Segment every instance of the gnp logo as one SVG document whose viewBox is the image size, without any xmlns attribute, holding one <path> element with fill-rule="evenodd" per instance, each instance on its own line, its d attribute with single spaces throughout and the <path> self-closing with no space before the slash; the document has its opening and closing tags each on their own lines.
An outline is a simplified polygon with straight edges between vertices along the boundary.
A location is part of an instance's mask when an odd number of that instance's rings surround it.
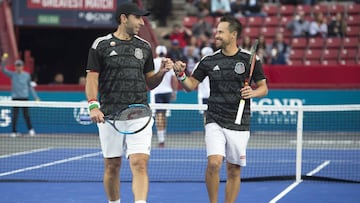
<svg viewBox="0 0 360 203">
<path fill-rule="evenodd" d="M 252 112 L 252 115 L 255 117 L 258 124 L 272 124 L 277 125 L 279 124 L 292 125 L 297 123 L 297 115 L 296 111 L 261 111 L 257 112 Z M 305 101 L 295 98 L 281 98 L 283 99 L 275 98 L 263 98 L 256 101 L 252 101 L 253 105 L 262 106 L 270 105 L 275 106 L 302 106 Z"/>
<path fill-rule="evenodd" d="M 76 121 L 78 123 L 82 125 L 88 125 L 92 124 L 92 121 L 87 121 L 86 119 L 86 121 L 79 119 L 82 117 L 89 117 L 90 115 L 89 116 L 89 111 L 87 105 L 87 101 L 81 101 L 84 102 L 84 107 L 74 108 L 73 113 L 74 118 Z"/>
</svg>

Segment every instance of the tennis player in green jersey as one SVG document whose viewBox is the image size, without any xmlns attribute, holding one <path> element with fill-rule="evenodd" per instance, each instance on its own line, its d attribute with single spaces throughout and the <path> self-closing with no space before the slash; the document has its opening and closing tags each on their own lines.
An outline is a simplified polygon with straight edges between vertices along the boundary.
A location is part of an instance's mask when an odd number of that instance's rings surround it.
<svg viewBox="0 0 360 203">
<path fill-rule="evenodd" d="M 145 203 L 147 198 L 149 180 L 147 169 L 148 160 L 150 155 L 153 122 L 140 132 L 124 138 L 122 134 L 118 133 L 111 125 L 104 121 L 104 116 L 119 111 L 131 104 L 143 104 L 147 105 L 147 87 L 152 89 L 159 85 L 163 78 L 165 73 L 172 69 L 174 64 L 170 59 L 165 58 L 162 62 L 160 70 L 155 74 L 154 69 L 153 56 L 150 44 L 137 35 L 140 29 L 144 24 L 143 16 L 149 15 L 148 11 L 140 10 L 136 4 L 127 2 L 119 5 L 115 16 L 118 23 L 117 30 L 113 33 L 97 38 L 93 43 L 89 51 L 87 69 L 86 85 L 85 89 L 87 98 L 89 102 L 90 116 L 93 122 L 97 122 L 101 146 L 104 158 L 104 165 L 105 165 L 103 182 L 109 203 L 120 203 L 120 179 L 119 175 L 123 153 L 129 159 L 132 176 L 132 189 L 134 196 L 135 203 Z"/>
<path fill-rule="evenodd" d="M 190 77 L 185 76 L 185 64 L 180 61 L 175 62 L 174 70 L 183 87 L 188 91 L 194 90 L 207 75 L 210 81 L 210 96 L 208 100 L 208 108 L 206 117 L 205 134 L 205 138 L 208 161 L 206 172 L 206 184 L 210 203 L 218 203 L 219 172 L 224 159 L 226 160 L 227 177 L 225 193 L 225 203 L 235 203 L 240 189 L 240 181 L 241 167 L 246 166 L 246 149 L 250 133 L 250 99 L 256 97 L 262 97 L 267 95 L 268 90 L 264 73 L 260 62 L 257 58 L 252 78 L 256 84 L 255 90 L 248 86 L 244 87 L 245 78 L 249 76 L 250 64 L 249 66 L 250 53 L 242 49 L 237 46 L 237 41 L 241 34 L 242 26 L 240 22 L 233 16 L 225 16 L 221 18 L 216 30 L 215 39 L 215 44 L 218 50 L 213 53 L 202 58 Z M 242 98 L 246 99 L 245 107 L 241 125 L 235 124 L 236 116 L 240 99 Z"/>
</svg>

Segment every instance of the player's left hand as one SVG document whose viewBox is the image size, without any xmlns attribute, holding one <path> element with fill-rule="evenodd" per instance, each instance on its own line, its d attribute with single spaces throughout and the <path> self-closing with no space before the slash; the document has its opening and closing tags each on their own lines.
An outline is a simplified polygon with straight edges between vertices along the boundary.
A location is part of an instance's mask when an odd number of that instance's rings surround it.
<svg viewBox="0 0 360 203">
<path fill-rule="evenodd" d="M 173 61 L 169 58 L 163 58 L 161 62 L 161 68 L 160 70 L 164 72 L 166 72 L 170 71 L 173 67 L 174 65 Z"/>
<path fill-rule="evenodd" d="M 251 87 L 250 86 L 246 86 L 244 87 L 240 90 L 243 100 L 244 99 L 248 99 L 253 98 L 253 91 Z"/>
</svg>

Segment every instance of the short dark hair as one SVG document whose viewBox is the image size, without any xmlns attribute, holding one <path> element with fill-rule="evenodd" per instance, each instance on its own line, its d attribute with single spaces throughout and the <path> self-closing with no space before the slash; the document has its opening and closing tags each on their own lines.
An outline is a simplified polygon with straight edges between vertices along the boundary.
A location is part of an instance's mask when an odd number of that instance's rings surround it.
<svg viewBox="0 0 360 203">
<path fill-rule="evenodd" d="M 239 39 L 241 35 L 242 31 L 242 25 L 240 21 L 235 17 L 231 15 L 226 15 L 222 17 L 221 16 L 220 22 L 228 22 L 229 24 L 229 28 L 230 32 L 236 31 L 237 33 L 237 39 Z"/>
</svg>

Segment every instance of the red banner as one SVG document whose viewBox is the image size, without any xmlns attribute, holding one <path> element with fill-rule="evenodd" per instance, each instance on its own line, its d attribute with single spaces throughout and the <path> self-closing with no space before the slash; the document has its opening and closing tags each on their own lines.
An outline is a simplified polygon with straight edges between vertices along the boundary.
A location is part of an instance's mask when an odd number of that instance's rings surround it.
<svg viewBox="0 0 360 203">
<path fill-rule="evenodd" d="M 117 0 L 27 0 L 27 7 L 31 9 L 55 9 L 68 10 L 89 11 L 89 10 L 94 11 L 115 11 L 117 7 Z"/>
</svg>

